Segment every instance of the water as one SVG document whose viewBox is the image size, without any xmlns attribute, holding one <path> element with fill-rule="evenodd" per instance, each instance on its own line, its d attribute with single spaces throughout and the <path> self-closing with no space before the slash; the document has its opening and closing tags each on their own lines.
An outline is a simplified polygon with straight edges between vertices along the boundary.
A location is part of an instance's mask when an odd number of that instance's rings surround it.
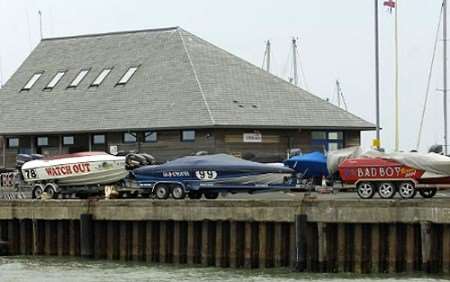
<svg viewBox="0 0 450 282">
<path fill-rule="evenodd" d="M 381 281 L 401 282 L 406 281 L 411 282 L 448 281 L 450 277 L 430 276 L 418 274 L 412 276 L 400 275 L 393 276 L 379 275 L 329 274 L 314 274 L 294 273 L 287 269 L 267 270 L 240 270 L 213 268 L 197 268 L 179 267 L 164 265 L 157 265 L 135 264 L 106 261 L 97 261 L 68 258 L 34 257 L 0 257 L 0 282 L 37 281 L 54 282 L 66 282 L 75 281 L 79 282 L 104 281 L 112 282 L 131 281 L 220 281 L 230 282 L 234 281 L 243 282 L 247 281 L 258 282 L 305 281 L 319 281 L 323 282 L 334 281 L 362 282 Z"/>
</svg>

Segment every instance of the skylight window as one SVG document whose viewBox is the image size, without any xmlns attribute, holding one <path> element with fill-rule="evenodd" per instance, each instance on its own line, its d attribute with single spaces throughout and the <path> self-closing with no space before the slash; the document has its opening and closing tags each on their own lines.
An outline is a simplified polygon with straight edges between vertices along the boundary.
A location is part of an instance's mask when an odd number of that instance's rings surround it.
<svg viewBox="0 0 450 282">
<path fill-rule="evenodd" d="M 58 72 L 48 84 L 45 88 L 46 89 L 53 89 L 58 83 L 62 78 L 64 76 L 65 72 L 66 71 L 60 71 L 62 72 Z"/>
<path fill-rule="evenodd" d="M 72 82 L 70 83 L 69 88 L 73 88 L 77 87 L 80 83 L 85 77 L 88 74 L 89 70 L 81 70 Z"/>
<path fill-rule="evenodd" d="M 26 84 L 23 88 L 22 90 L 30 90 L 37 81 L 42 75 L 43 73 L 41 72 L 39 73 L 35 73 Z"/>
<path fill-rule="evenodd" d="M 97 77 L 91 85 L 92 86 L 99 86 L 111 71 L 111 68 L 106 68 L 108 69 L 104 69 Z"/>
<path fill-rule="evenodd" d="M 122 77 L 117 84 L 120 85 L 126 84 L 134 74 L 137 71 L 138 67 L 130 67 L 127 71 Z"/>
</svg>

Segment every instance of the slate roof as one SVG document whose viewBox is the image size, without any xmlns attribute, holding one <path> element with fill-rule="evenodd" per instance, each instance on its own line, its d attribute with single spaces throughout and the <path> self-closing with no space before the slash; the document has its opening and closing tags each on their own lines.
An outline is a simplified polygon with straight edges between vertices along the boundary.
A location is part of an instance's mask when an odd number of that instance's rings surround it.
<svg viewBox="0 0 450 282">
<path fill-rule="evenodd" d="M 157 129 L 230 127 L 235 128 L 314 128 L 373 129 L 374 125 L 339 108 L 221 49 L 178 27 L 170 28 L 43 39 L 0 91 L 0 135 L 79 132 Z M 129 67 L 138 65 L 139 69 L 126 85 L 115 85 Z M 101 71 L 108 67 L 114 68 L 99 87 L 88 87 Z M 59 70 L 67 73 L 52 91 L 42 90 Z M 80 71 L 87 68 L 91 70 L 76 89 L 66 88 Z M 30 91 L 20 91 L 33 74 L 40 71 L 45 72 Z"/>
</svg>

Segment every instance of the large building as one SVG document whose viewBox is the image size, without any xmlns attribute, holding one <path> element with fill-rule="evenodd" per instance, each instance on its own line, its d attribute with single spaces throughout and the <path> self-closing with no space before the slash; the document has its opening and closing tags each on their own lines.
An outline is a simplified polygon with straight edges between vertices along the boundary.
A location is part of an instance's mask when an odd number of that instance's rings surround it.
<svg viewBox="0 0 450 282">
<path fill-rule="evenodd" d="M 201 151 L 212 153 L 223 152 L 241 156 L 253 156 L 260 161 L 273 161 L 285 158 L 288 151 L 293 148 L 299 148 L 305 151 L 331 149 L 360 144 L 360 131 L 374 129 L 374 125 L 245 61 L 178 27 L 170 28 L 43 39 L 0 91 L 0 134 L 2 141 L 0 165 L 8 167 L 14 164 L 16 153 L 37 153 L 49 155 L 91 150 L 148 152 L 161 161 Z"/>
</svg>

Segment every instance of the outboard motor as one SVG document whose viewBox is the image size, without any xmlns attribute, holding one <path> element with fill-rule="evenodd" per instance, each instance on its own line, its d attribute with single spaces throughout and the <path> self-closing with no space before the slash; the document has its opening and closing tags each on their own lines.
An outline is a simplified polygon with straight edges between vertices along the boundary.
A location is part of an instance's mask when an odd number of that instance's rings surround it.
<svg viewBox="0 0 450 282">
<path fill-rule="evenodd" d="M 155 164 L 156 160 L 152 155 L 145 153 L 141 153 L 140 155 L 145 158 L 148 165 L 152 165 Z"/>
<path fill-rule="evenodd" d="M 19 169 L 21 168 L 23 164 L 34 159 L 33 158 L 31 155 L 25 154 L 18 154 L 16 157 L 16 168 Z"/>
<path fill-rule="evenodd" d="M 443 154 L 443 147 L 444 146 L 440 145 L 435 144 L 437 145 L 433 145 L 429 148 L 428 152 L 431 153 Z"/>
<path fill-rule="evenodd" d="M 142 153 L 143 154 L 131 153 L 127 155 L 125 160 L 126 164 L 126 168 L 129 170 L 132 170 L 139 167 L 147 165 L 151 165 L 155 163 L 155 158 L 152 156 L 148 154 Z"/>
</svg>

